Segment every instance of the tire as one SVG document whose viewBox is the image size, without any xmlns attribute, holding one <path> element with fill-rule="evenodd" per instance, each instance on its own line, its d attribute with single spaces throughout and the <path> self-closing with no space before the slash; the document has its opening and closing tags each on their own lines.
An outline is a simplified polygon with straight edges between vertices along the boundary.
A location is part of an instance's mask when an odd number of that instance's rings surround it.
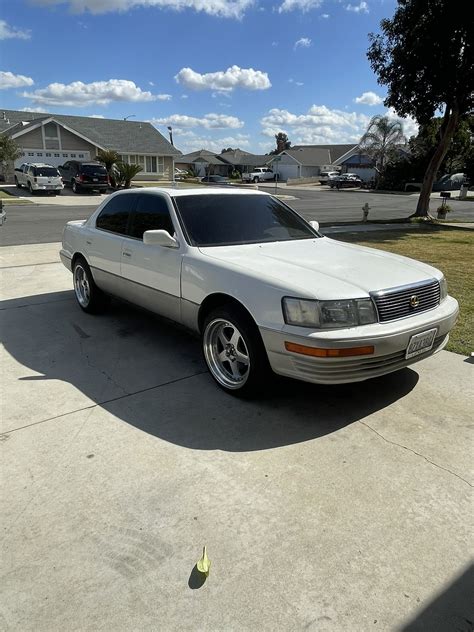
<svg viewBox="0 0 474 632">
<path fill-rule="evenodd" d="M 89 267 L 84 258 L 78 257 L 75 261 L 73 267 L 73 286 L 76 299 L 82 310 L 88 313 L 99 313 L 103 311 L 107 305 L 109 301 L 108 297 L 97 287 L 94 281 Z"/>
<path fill-rule="evenodd" d="M 15 186 L 19 189 L 23 188 L 22 187 L 22 186 L 19 182 L 16 176 L 15 176 L 14 180 Z"/>
<path fill-rule="evenodd" d="M 262 391 L 271 374 L 267 356 L 263 343 L 255 323 L 245 311 L 233 305 L 224 305 L 213 310 L 206 316 L 203 324 L 201 340 L 204 359 L 211 375 L 219 387 L 226 392 L 235 396 L 244 397 L 252 396 Z"/>
<path fill-rule="evenodd" d="M 256 177 L 253 178 L 253 182 L 255 183 L 259 183 L 260 182 L 260 178 L 256 176 Z"/>
<path fill-rule="evenodd" d="M 77 194 L 81 193 L 82 189 L 81 188 L 76 182 L 75 180 L 72 180 L 71 186 L 72 188 L 72 192 L 76 194 Z"/>
<path fill-rule="evenodd" d="M 32 187 L 31 182 L 28 182 L 28 190 L 29 192 L 32 196 L 35 195 L 36 192 L 34 191 Z"/>
</svg>

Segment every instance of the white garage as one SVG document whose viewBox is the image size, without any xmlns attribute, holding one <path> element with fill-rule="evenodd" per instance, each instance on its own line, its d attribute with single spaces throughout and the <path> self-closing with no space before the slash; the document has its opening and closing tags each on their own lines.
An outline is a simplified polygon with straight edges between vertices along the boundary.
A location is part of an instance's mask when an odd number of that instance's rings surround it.
<svg viewBox="0 0 474 632">
<path fill-rule="evenodd" d="M 31 163 L 42 163 L 54 166 L 58 166 L 62 165 L 69 160 L 77 160 L 86 161 L 90 160 L 90 152 L 81 150 L 79 151 L 61 151 L 57 152 L 34 149 L 24 149 L 21 157 L 15 161 L 15 168 L 26 162 Z"/>
</svg>

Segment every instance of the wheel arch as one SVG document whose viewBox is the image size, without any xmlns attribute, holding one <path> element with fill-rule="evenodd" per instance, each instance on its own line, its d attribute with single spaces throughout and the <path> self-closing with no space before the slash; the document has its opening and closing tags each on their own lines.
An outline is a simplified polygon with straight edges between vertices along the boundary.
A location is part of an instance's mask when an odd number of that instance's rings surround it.
<svg viewBox="0 0 474 632">
<path fill-rule="evenodd" d="M 200 306 L 198 314 L 198 326 L 199 332 L 202 332 L 205 318 L 209 312 L 216 308 L 229 305 L 237 308 L 240 312 L 245 314 L 252 322 L 257 329 L 256 321 L 250 311 L 236 298 L 228 294 L 220 292 L 216 292 L 207 296 L 203 301 Z"/>
</svg>

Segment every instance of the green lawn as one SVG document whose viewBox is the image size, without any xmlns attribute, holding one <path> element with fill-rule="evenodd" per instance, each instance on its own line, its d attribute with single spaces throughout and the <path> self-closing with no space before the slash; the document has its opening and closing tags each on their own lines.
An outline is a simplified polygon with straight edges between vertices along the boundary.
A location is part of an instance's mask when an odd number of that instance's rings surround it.
<svg viewBox="0 0 474 632">
<path fill-rule="evenodd" d="M 443 272 L 448 282 L 448 292 L 460 302 L 460 317 L 450 336 L 450 340 L 447 349 L 460 354 L 469 355 L 474 349 L 474 231 L 445 228 L 435 226 L 416 230 L 379 231 L 371 233 L 347 235 L 338 235 L 337 239 L 344 241 L 385 250 L 419 260 L 434 266 Z"/>
</svg>

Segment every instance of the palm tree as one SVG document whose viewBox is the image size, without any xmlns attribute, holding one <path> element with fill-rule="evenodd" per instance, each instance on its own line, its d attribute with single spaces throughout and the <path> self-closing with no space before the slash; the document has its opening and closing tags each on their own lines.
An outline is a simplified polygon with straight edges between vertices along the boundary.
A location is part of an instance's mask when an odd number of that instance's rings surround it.
<svg viewBox="0 0 474 632">
<path fill-rule="evenodd" d="M 131 186 L 131 181 L 137 174 L 143 170 L 142 166 L 135 164 L 129 164 L 121 162 L 116 162 L 115 167 L 117 185 L 122 186 L 126 189 L 129 189 Z"/>
<path fill-rule="evenodd" d="M 108 173 L 110 181 L 112 187 L 116 188 L 116 179 L 115 164 L 120 161 L 120 156 L 117 151 L 113 150 L 105 150 L 99 149 L 97 153 L 97 160 L 103 163 Z"/>
<path fill-rule="evenodd" d="M 398 156 L 398 149 L 400 145 L 405 144 L 406 140 L 403 131 L 403 126 L 401 121 L 392 119 L 386 116 L 376 115 L 371 120 L 365 133 L 362 137 L 359 143 L 359 147 L 360 153 L 366 154 L 373 159 L 375 169 L 377 173 L 377 183 L 384 172 L 388 164 Z"/>
</svg>

